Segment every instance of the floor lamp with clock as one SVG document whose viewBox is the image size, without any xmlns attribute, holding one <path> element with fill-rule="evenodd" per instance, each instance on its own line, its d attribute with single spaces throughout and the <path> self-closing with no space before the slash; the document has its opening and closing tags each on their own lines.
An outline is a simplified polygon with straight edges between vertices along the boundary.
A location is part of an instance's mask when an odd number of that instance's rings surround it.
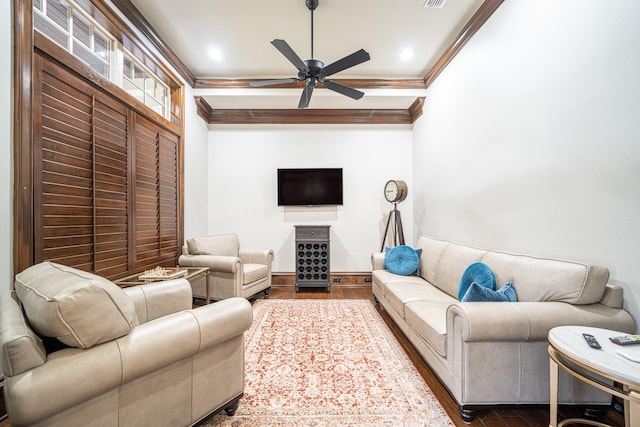
<svg viewBox="0 0 640 427">
<path fill-rule="evenodd" d="M 393 208 L 390 212 L 387 221 L 380 251 L 384 251 L 385 244 L 390 228 L 392 229 L 393 242 L 395 246 L 396 244 L 404 245 L 404 235 L 400 212 L 397 208 L 397 204 L 406 199 L 408 192 L 408 188 L 406 182 L 399 180 L 389 180 L 384 187 L 384 196 L 387 201 L 393 204 Z"/>
</svg>

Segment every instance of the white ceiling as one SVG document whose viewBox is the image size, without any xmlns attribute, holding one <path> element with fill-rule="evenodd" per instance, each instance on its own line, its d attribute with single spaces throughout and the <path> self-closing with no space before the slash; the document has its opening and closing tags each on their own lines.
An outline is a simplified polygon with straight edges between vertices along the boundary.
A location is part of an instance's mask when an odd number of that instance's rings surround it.
<svg viewBox="0 0 640 427">
<path fill-rule="evenodd" d="M 130 0 L 197 79 L 267 79 L 296 77 L 296 69 L 270 42 L 275 38 L 284 39 L 303 60 L 311 58 L 311 14 L 303 0 Z M 424 8 L 425 0 L 320 0 L 314 15 L 314 58 L 329 64 L 362 48 L 371 54 L 371 60 L 330 76 L 334 79 L 422 79 L 453 41 L 482 4 L 484 0 L 448 0 L 442 8 Z M 195 89 L 197 96 L 203 96 L 213 109 L 296 108 L 302 89 L 262 88 L 231 88 L 227 89 Z M 420 96 L 425 96 L 425 90 L 361 89 L 366 95 L 358 102 L 330 90 L 315 90 L 309 108 L 362 108 L 366 109 L 407 108 Z M 411 59 L 403 60 L 401 56 L 406 49 L 414 53 Z M 212 57 L 209 52 L 217 52 L 218 57 Z"/>
</svg>

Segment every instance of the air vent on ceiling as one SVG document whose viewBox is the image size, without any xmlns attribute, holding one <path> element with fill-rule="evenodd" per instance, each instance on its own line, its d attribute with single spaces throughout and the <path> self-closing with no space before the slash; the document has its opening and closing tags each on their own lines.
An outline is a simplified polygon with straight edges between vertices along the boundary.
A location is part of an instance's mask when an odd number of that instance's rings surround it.
<svg viewBox="0 0 640 427">
<path fill-rule="evenodd" d="M 424 8 L 443 8 L 447 1 L 448 0 L 425 0 L 424 4 Z"/>
</svg>

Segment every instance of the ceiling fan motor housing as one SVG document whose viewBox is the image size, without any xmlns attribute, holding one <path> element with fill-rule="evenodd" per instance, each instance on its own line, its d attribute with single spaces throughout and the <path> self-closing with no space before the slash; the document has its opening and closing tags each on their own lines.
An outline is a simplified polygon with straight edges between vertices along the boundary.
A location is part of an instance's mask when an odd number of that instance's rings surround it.
<svg viewBox="0 0 640 427">
<path fill-rule="evenodd" d="M 318 7 L 319 1 L 320 0 L 306 0 L 306 5 L 308 9 L 312 11 L 316 9 Z"/>
<path fill-rule="evenodd" d="M 325 65 L 322 61 L 313 59 L 303 61 L 307 67 L 308 71 L 300 70 L 298 73 L 298 80 L 305 81 L 309 84 L 315 87 L 318 82 L 323 82 L 326 77 L 323 72 Z"/>
</svg>

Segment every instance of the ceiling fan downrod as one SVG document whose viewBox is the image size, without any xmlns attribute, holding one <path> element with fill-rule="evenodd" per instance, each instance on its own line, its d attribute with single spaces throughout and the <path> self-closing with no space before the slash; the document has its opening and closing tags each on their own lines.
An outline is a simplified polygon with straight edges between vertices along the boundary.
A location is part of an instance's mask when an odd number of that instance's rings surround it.
<svg viewBox="0 0 640 427">
<path fill-rule="evenodd" d="M 319 3 L 319 0 L 306 0 L 306 5 L 309 10 L 310 10 L 311 14 L 311 59 L 315 58 L 314 57 L 314 10 L 318 7 Z"/>
</svg>

